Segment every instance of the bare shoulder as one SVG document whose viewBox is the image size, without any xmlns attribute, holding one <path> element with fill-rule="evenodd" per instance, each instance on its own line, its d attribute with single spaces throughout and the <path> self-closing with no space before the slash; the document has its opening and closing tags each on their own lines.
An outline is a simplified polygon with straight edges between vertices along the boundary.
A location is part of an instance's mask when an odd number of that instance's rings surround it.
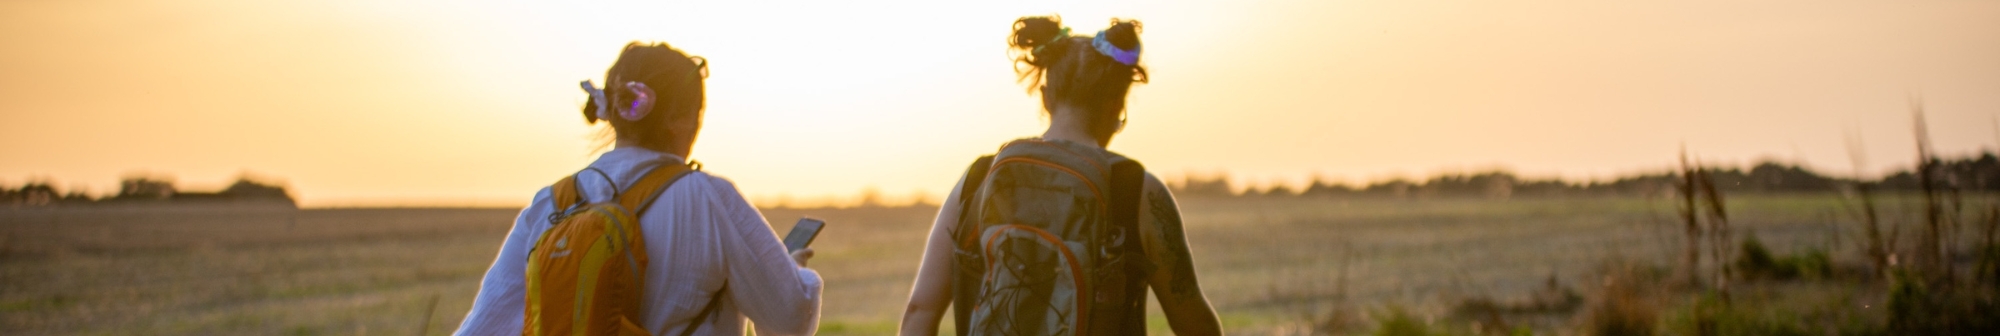
<svg viewBox="0 0 2000 336">
<path fill-rule="evenodd" d="M 1149 172 L 1145 176 L 1144 186 L 1141 205 L 1142 209 L 1141 214 L 1142 224 L 1155 228 L 1156 230 L 1169 228 L 1178 231 L 1182 225 L 1178 205 L 1169 187 L 1156 176 Z"/>
<path fill-rule="evenodd" d="M 1150 193 L 1156 191 L 1164 193 L 1168 192 L 1169 190 L 1168 186 L 1159 178 L 1150 171 L 1144 173 L 1144 186 L 1146 191 Z"/>
</svg>

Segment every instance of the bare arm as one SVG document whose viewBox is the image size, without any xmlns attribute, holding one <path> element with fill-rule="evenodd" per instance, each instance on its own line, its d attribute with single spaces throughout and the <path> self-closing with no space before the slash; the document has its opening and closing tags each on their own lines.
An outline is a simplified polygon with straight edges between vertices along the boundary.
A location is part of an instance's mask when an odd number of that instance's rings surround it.
<svg viewBox="0 0 2000 336">
<path fill-rule="evenodd" d="M 933 225 L 901 325 L 899 335 L 935 335 L 944 313 L 952 302 L 953 260 L 953 240 L 950 233 L 960 215 L 960 187 L 954 187 L 943 203 Z"/>
<path fill-rule="evenodd" d="M 1203 294 L 1197 281 L 1190 251 L 1178 207 L 1170 192 L 1157 178 L 1148 173 L 1145 183 L 1145 192 L 1140 207 L 1140 228 L 1141 238 L 1148 260 L 1159 268 L 1149 276 L 1147 281 L 1158 299 L 1171 328 L 1176 335 L 1221 335 L 1220 324 L 1215 312 Z"/>
</svg>

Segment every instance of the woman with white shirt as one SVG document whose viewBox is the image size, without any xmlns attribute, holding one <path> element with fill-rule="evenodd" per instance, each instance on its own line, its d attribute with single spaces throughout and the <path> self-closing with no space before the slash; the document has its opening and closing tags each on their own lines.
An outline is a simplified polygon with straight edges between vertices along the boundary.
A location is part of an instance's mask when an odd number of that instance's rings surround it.
<svg viewBox="0 0 2000 336">
<path fill-rule="evenodd" d="M 638 325 L 653 334 L 678 334 L 687 329 L 703 335 L 742 335 L 746 318 L 754 322 L 757 335 L 811 335 L 817 326 L 822 285 L 818 273 L 804 266 L 813 253 L 809 248 L 789 253 L 762 216 L 727 179 L 694 170 L 660 192 L 650 205 L 636 210 L 647 256 Z M 650 44 L 629 43 L 606 75 L 607 87 L 598 92 L 586 84 L 594 99 L 582 111 L 588 124 L 608 123 L 614 146 L 575 177 L 583 198 L 590 202 L 611 202 L 619 186 L 631 186 L 653 168 L 668 165 L 685 165 L 700 126 L 704 104 L 705 59 L 689 56 L 663 43 Z M 457 335 L 522 335 L 525 310 L 525 269 L 530 250 L 543 232 L 552 226 L 549 219 L 556 211 L 550 188 L 541 189 L 521 212 L 482 283 L 472 308 L 460 326 Z M 702 312 L 714 302 L 712 314 Z"/>
</svg>

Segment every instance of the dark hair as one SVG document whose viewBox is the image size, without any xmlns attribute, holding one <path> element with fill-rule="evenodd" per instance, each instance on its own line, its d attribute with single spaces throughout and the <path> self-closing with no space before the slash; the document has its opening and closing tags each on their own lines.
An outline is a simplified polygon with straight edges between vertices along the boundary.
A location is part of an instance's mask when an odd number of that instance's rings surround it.
<svg viewBox="0 0 2000 336">
<path fill-rule="evenodd" d="M 699 117 L 705 103 L 704 79 L 707 75 L 705 59 L 690 56 L 662 42 L 648 44 L 634 41 L 626 45 L 615 62 L 606 73 L 603 91 L 614 108 L 630 106 L 636 97 L 623 83 L 630 82 L 643 83 L 654 91 L 655 101 L 650 111 L 638 120 L 625 120 L 621 118 L 602 119 L 616 131 L 616 136 L 628 138 L 648 147 L 671 149 L 675 138 L 668 128 L 669 121 L 675 118 Z M 595 101 L 587 103 L 582 110 L 587 123 L 594 124 L 601 120 L 596 117 L 597 107 Z"/>
<path fill-rule="evenodd" d="M 1093 134 L 1106 135 L 1116 132 L 1128 92 L 1133 83 L 1145 83 L 1148 78 L 1143 66 L 1125 64 L 1099 52 L 1092 45 L 1095 36 L 1069 34 L 1063 30 L 1060 17 L 1054 16 L 1021 17 L 1014 23 L 1009 45 L 1014 55 L 1015 70 L 1020 80 L 1029 83 L 1030 93 L 1040 86 L 1046 99 L 1083 108 L 1091 114 L 1087 119 Z M 1138 35 L 1142 27 L 1139 21 L 1112 19 L 1110 27 L 1104 30 L 1106 40 L 1119 49 L 1132 50 L 1140 46 Z"/>
</svg>

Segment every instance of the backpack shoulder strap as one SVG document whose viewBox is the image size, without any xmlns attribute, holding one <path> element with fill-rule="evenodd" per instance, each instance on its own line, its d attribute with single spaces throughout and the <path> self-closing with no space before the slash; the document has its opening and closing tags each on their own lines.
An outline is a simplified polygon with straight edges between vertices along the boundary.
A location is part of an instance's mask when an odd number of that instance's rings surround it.
<svg viewBox="0 0 2000 336">
<path fill-rule="evenodd" d="M 653 169 L 640 178 L 630 189 L 624 191 L 618 198 L 619 204 L 629 211 L 636 217 L 652 204 L 662 192 L 678 180 L 694 170 L 691 165 L 683 164 L 663 164 Z"/>
<path fill-rule="evenodd" d="M 953 247 L 953 258 L 958 265 L 952 274 L 953 311 L 956 335 L 970 335 L 970 325 L 972 307 L 976 300 L 973 296 L 977 293 L 979 284 L 974 282 L 984 270 L 976 266 L 963 264 L 970 258 L 977 258 L 976 254 L 968 253 L 965 249 L 976 243 L 977 224 L 968 222 L 972 212 L 976 211 L 975 203 L 978 192 L 987 176 L 995 157 L 994 155 L 986 155 L 979 158 L 968 167 L 960 187 L 958 205 L 960 209 L 959 217 L 952 227 L 951 238 L 957 240 Z"/>
<path fill-rule="evenodd" d="M 958 223 L 963 224 L 968 216 L 980 189 L 989 172 L 994 159 L 994 155 L 986 155 L 979 158 L 969 166 L 961 185 L 958 199 L 959 213 Z"/>
<path fill-rule="evenodd" d="M 1111 211 L 1114 223 L 1130 232 L 1137 232 L 1139 204 L 1144 192 L 1145 184 L 1145 170 L 1141 164 L 1133 160 L 1121 160 L 1113 164 L 1110 177 L 1111 187 Z"/>
<path fill-rule="evenodd" d="M 561 179 L 551 186 L 552 197 L 556 208 L 565 208 L 580 201 L 580 192 L 578 188 L 576 179 L 574 175 L 569 175 Z"/>
<path fill-rule="evenodd" d="M 970 166 L 965 174 L 960 188 L 960 192 L 958 200 L 961 207 L 960 218 L 964 218 L 966 211 L 964 211 L 967 205 L 971 204 L 983 182 L 992 164 L 994 157 L 993 155 L 986 155 L 979 158 Z"/>
<path fill-rule="evenodd" d="M 549 214 L 548 222 L 552 225 L 559 222 L 565 215 L 567 211 L 582 202 L 580 186 L 579 187 L 575 174 L 562 178 L 550 187 L 553 201 L 553 211 Z"/>
<path fill-rule="evenodd" d="M 567 211 L 580 205 L 586 201 L 583 197 L 583 193 L 577 177 L 585 172 L 594 172 L 603 178 L 606 182 L 611 184 L 615 198 L 619 189 L 611 179 L 609 175 L 600 170 L 593 167 L 588 167 L 576 173 L 565 177 L 551 187 L 554 209 L 549 218 L 550 225 L 557 224 Z"/>
<path fill-rule="evenodd" d="M 1126 159 L 1113 163 L 1110 178 L 1111 185 L 1110 207 L 1112 223 L 1122 231 L 1133 235 L 1135 240 L 1139 232 L 1140 203 L 1145 191 L 1145 169 L 1138 161 Z M 1143 244 L 1125 244 L 1127 256 L 1143 256 Z M 1140 276 L 1144 267 L 1136 262 L 1128 262 L 1127 264 L 1135 276 Z M 1144 259 L 1139 257 L 1135 261 Z"/>
<path fill-rule="evenodd" d="M 679 335 L 682 336 L 692 336 L 702 322 L 706 321 L 714 314 L 717 309 L 717 305 L 722 295 L 727 289 L 727 282 L 722 287 L 715 292 L 704 308 L 689 324 Z"/>
<path fill-rule="evenodd" d="M 1125 316 L 1100 317 L 1109 320 L 1123 320 L 1116 323 L 1119 334 L 1144 335 L 1146 326 L 1144 318 L 1145 304 L 1145 289 L 1144 280 L 1152 267 L 1145 257 L 1143 244 L 1139 242 L 1139 216 L 1141 200 L 1145 192 L 1145 168 L 1135 160 L 1121 159 L 1112 164 L 1110 177 L 1111 189 L 1111 222 L 1127 235 L 1122 251 L 1125 259 L 1123 270 L 1127 284 L 1122 285 L 1125 291 L 1122 302 L 1116 304 L 1124 306 Z"/>
<path fill-rule="evenodd" d="M 648 172 L 618 197 L 619 204 L 636 217 L 645 211 L 658 197 L 666 189 L 683 177 L 694 171 L 698 170 L 698 164 L 664 164 L 657 167 Z M 683 336 L 692 335 L 709 316 L 713 315 L 722 293 L 727 290 L 727 283 L 720 289 L 714 293 L 703 309 L 679 335 Z"/>
</svg>

